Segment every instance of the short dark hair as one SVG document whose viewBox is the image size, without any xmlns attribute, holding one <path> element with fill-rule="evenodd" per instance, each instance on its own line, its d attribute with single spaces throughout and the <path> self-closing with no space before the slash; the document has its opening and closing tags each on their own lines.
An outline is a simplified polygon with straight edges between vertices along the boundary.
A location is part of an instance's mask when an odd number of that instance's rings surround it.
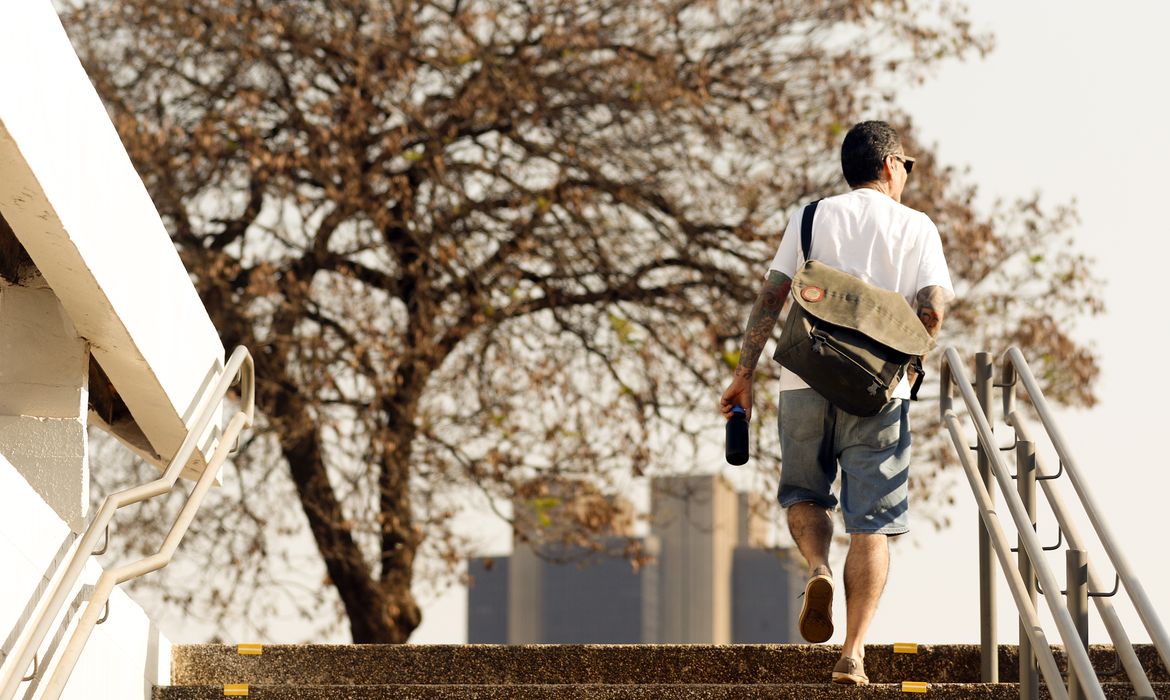
<svg viewBox="0 0 1170 700">
<path fill-rule="evenodd" d="M 902 146 L 896 130 L 884 121 L 865 121 L 854 125 L 845 136 L 841 149 L 842 172 L 851 188 L 879 180 L 881 175 L 885 156 L 901 154 Z"/>
</svg>

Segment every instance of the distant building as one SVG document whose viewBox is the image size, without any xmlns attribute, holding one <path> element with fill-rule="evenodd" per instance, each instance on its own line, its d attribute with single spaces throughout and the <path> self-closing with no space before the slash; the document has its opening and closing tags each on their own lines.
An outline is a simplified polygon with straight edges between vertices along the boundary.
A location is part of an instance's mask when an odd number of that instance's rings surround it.
<svg viewBox="0 0 1170 700">
<path fill-rule="evenodd" d="M 629 532 L 617 532 L 601 541 L 599 553 L 578 546 L 514 543 L 512 556 L 472 558 L 469 562 L 468 642 L 475 643 L 778 643 L 796 641 L 797 596 L 803 585 L 803 562 L 794 551 L 763 546 L 767 523 L 748 494 L 736 494 L 720 475 L 655 478 L 652 483 L 650 535 L 639 542 L 654 561 L 636 571 L 623 556 Z"/>
</svg>

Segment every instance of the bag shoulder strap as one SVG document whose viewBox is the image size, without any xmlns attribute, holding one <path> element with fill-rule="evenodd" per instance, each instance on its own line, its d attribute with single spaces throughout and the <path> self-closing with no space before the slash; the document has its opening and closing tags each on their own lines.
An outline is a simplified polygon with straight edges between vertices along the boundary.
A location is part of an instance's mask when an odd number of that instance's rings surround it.
<svg viewBox="0 0 1170 700">
<path fill-rule="evenodd" d="M 815 200 L 804 207 L 801 229 L 801 249 L 806 262 L 809 260 L 812 240 L 812 225 L 815 212 L 820 200 Z"/>
<path fill-rule="evenodd" d="M 910 366 L 916 371 L 916 378 L 911 390 L 911 400 L 917 401 L 919 390 L 925 378 L 925 373 L 921 356 L 916 356 L 911 362 Z"/>
</svg>

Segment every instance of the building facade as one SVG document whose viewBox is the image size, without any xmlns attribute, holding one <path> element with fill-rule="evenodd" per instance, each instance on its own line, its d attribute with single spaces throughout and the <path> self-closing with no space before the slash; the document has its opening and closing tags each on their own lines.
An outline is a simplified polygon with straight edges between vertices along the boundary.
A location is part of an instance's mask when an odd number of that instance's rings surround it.
<svg viewBox="0 0 1170 700">
<path fill-rule="evenodd" d="M 718 475 L 655 478 L 652 482 L 650 532 L 638 542 L 651 561 L 635 570 L 623 555 L 630 533 L 617 533 L 600 541 L 597 550 L 560 545 L 536 545 L 515 541 L 510 556 L 473 558 L 469 562 L 468 643 L 780 643 L 796 641 L 797 596 L 803 588 L 803 561 L 793 550 L 766 547 L 767 521 L 760 503 L 747 494 L 738 494 Z"/>
</svg>

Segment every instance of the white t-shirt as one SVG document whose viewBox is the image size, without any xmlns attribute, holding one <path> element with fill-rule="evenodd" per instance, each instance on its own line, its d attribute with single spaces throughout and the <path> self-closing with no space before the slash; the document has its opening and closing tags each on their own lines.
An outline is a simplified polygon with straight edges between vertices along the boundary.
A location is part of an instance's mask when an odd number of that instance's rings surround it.
<svg viewBox="0 0 1170 700">
<path fill-rule="evenodd" d="M 918 291 L 929 286 L 940 286 L 953 298 L 954 292 L 937 228 L 927 215 L 903 205 L 887 195 L 869 188 L 860 188 L 847 193 L 823 199 L 814 214 L 810 257 L 876 286 L 899 292 L 914 307 Z M 800 247 L 803 206 L 790 220 L 769 270 L 776 270 L 791 278 L 805 261 Z M 808 388 L 806 383 L 788 370 L 781 368 L 780 391 Z M 904 377 L 892 397 L 908 399 L 911 391 L 908 382 Z"/>
</svg>

